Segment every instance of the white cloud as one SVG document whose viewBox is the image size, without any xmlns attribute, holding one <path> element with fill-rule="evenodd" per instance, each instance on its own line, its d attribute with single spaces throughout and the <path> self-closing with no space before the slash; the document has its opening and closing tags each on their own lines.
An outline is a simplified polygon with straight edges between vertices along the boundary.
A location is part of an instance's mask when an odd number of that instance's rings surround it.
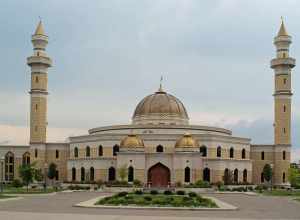
<svg viewBox="0 0 300 220">
<path fill-rule="evenodd" d="M 13 145 L 28 145 L 29 143 L 29 127 L 22 126 L 4 125 L 0 125 L 0 145 L 8 145 L 6 144 Z M 65 142 L 68 137 L 76 135 L 87 134 L 87 130 L 85 129 L 69 128 L 50 128 L 52 127 L 48 128 L 48 132 L 47 141 L 50 142 Z"/>
</svg>

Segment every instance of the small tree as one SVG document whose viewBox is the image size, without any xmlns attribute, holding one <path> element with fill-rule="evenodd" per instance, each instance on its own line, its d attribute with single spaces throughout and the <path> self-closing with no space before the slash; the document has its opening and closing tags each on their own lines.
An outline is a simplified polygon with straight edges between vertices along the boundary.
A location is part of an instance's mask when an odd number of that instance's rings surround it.
<svg viewBox="0 0 300 220">
<path fill-rule="evenodd" d="M 271 164 L 266 164 L 263 169 L 263 173 L 264 179 L 268 182 L 270 182 L 272 178 L 272 169 L 270 165 Z"/>
<path fill-rule="evenodd" d="M 53 181 L 56 176 L 56 171 L 57 167 L 56 164 L 52 163 L 49 165 L 48 174 L 47 175 L 49 179 Z"/>
<path fill-rule="evenodd" d="M 33 182 L 35 173 L 35 170 L 32 164 L 27 164 L 25 165 L 21 165 L 19 168 L 19 173 L 21 178 L 23 182 L 27 187 L 27 192 L 28 190 L 28 188 L 29 184 Z"/>
<path fill-rule="evenodd" d="M 43 173 L 41 169 L 36 169 L 35 168 L 34 179 L 39 182 L 43 181 L 44 177 Z"/>
<path fill-rule="evenodd" d="M 288 178 L 290 183 L 292 187 L 299 187 L 300 185 L 300 173 L 299 169 L 295 168 L 290 168 L 289 171 L 289 176 Z"/>
<path fill-rule="evenodd" d="M 123 166 L 119 168 L 119 176 L 122 182 L 124 182 L 126 177 L 127 177 L 127 171 L 128 173 L 127 169 L 127 165 L 126 164 L 124 165 Z"/>
</svg>

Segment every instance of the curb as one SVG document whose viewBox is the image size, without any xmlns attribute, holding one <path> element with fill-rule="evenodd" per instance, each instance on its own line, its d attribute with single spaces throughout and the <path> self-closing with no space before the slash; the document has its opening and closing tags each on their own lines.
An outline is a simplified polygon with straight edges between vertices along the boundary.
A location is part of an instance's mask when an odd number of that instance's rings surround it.
<svg viewBox="0 0 300 220">
<path fill-rule="evenodd" d="M 22 197 L 16 197 L 12 198 L 0 199 L 0 203 L 1 202 L 14 201 L 19 200 L 24 198 Z"/>
</svg>

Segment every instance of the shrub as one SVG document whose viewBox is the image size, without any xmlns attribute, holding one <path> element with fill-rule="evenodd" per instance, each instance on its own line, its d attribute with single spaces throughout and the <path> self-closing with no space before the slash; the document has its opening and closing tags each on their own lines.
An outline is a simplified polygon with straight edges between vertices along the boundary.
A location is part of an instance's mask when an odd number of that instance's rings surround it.
<svg viewBox="0 0 300 220">
<path fill-rule="evenodd" d="M 143 193 L 143 191 L 141 190 L 137 190 L 133 192 L 137 195 L 142 195 Z"/>
<path fill-rule="evenodd" d="M 123 197 L 127 195 L 129 193 L 124 191 L 123 192 L 119 192 L 117 195 L 120 197 Z"/>
<path fill-rule="evenodd" d="M 194 185 L 195 187 L 202 188 L 209 188 L 210 187 L 210 183 L 206 181 L 200 180 L 199 180 L 195 182 Z"/>
<path fill-rule="evenodd" d="M 152 197 L 150 196 L 146 196 L 145 195 L 144 200 L 148 201 L 152 201 Z"/>
<path fill-rule="evenodd" d="M 176 183 L 176 187 L 182 187 L 182 183 L 179 181 L 177 182 Z"/>
<path fill-rule="evenodd" d="M 103 180 L 100 179 L 96 181 L 96 185 L 99 187 L 100 187 L 104 184 Z"/>
<path fill-rule="evenodd" d="M 158 193 L 158 191 L 156 190 L 152 190 L 151 189 L 150 194 L 155 195 L 159 194 Z"/>
<path fill-rule="evenodd" d="M 11 187 L 15 187 L 18 188 L 23 186 L 22 182 L 18 179 L 14 179 L 11 184 L 13 186 Z"/>
<path fill-rule="evenodd" d="M 216 181 L 216 185 L 218 188 L 219 190 L 223 185 L 224 187 L 224 183 L 222 181 L 218 181 L 217 183 Z"/>
<path fill-rule="evenodd" d="M 179 190 L 175 193 L 178 195 L 185 195 L 185 191 L 181 190 Z"/>
<path fill-rule="evenodd" d="M 168 190 L 165 190 L 164 193 L 166 195 L 172 195 L 173 194 L 172 191 Z"/>
<path fill-rule="evenodd" d="M 143 185 L 141 181 L 136 179 L 133 181 L 133 185 L 137 187 L 139 187 Z"/>
<path fill-rule="evenodd" d="M 189 192 L 188 195 L 191 197 L 197 197 L 197 193 L 193 192 Z"/>
</svg>

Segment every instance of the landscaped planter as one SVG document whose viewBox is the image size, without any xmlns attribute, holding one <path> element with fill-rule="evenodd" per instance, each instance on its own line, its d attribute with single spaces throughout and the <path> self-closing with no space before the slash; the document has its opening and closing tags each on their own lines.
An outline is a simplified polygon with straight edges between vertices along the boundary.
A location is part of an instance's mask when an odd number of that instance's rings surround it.
<svg viewBox="0 0 300 220">
<path fill-rule="evenodd" d="M 206 208 L 218 208 L 215 202 L 210 199 L 202 197 L 196 193 L 191 192 L 186 195 L 184 191 L 177 191 L 180 193 L 175 194 L 167 190 L 165 194 L 161 193 L 157 193 L 157 191 L 153 191 L 152 193 L 141 193 L 141 191 L 137 191 L 132 193 L 122 192 L 116 194 L 112 196 L 103 198 L 98 201 L 95 205 L 122 206 L 131 206 L 154 207 L 180 207 L 195 208 L 199 207 Z"/>
</svg>

